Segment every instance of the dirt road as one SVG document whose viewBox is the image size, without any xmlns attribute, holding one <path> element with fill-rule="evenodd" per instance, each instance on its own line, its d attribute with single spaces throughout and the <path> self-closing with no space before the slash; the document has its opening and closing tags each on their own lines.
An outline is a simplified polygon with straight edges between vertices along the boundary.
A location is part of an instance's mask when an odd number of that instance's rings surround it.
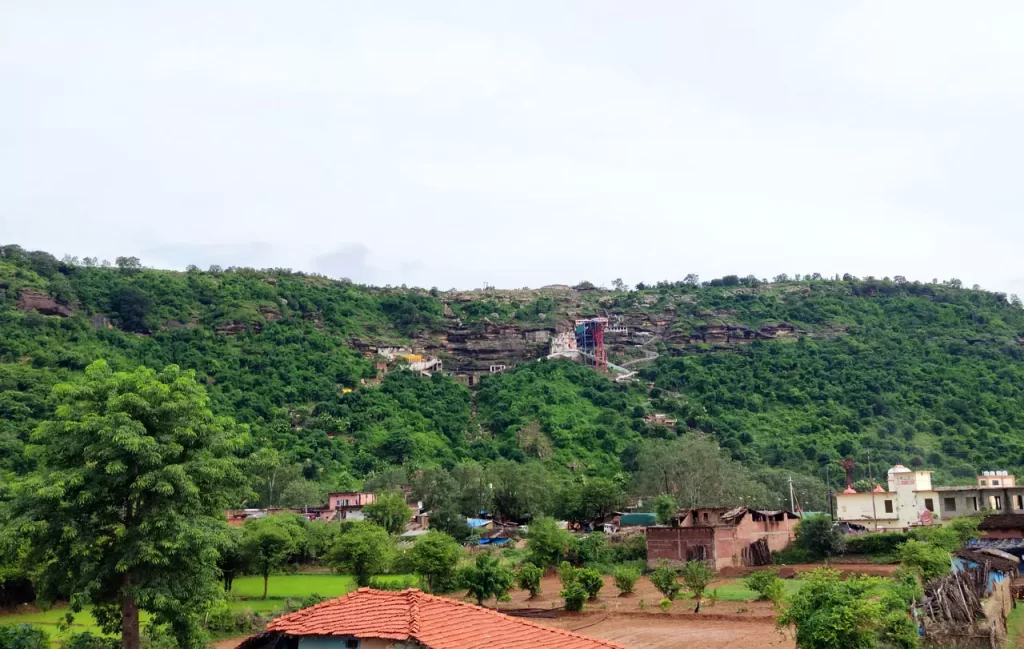
<svg viewBox="0 0 1024 649">
<path fill-rule="evenodd" d="M 578 631 L 579 633 L 616 642 L 632 649 L 672 649 L 689 646 L 705 649 L 735 649 L 768 648 L 790 649 L 796 646 L 791 637 L 779 633 L 772 623 L 763 621 L 744 621 L 713 619 L 691 616 L 625 615 L 596 613 L 584 618 L 574 618 L 540 619 L 535 621 L 546 625 Z"/>
</svg>

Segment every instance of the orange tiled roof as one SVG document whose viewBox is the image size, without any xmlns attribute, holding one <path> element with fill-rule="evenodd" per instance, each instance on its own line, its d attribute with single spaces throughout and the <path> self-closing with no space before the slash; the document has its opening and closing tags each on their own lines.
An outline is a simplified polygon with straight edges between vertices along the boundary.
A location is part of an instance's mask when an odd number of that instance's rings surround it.
<svg viewBox="0 0 1024 649">
<path fill-rule="evenodd" d="M 410 589 L 398 592 L 361 588 L 349 594 L 278 618 L 269 624 L 266 629 L 296 636 L 325 635 L 402 640 L 412 639 L 432 649 L 626 649 L 620 645 L 505 615 L 493 610 Z"/>
</svg>

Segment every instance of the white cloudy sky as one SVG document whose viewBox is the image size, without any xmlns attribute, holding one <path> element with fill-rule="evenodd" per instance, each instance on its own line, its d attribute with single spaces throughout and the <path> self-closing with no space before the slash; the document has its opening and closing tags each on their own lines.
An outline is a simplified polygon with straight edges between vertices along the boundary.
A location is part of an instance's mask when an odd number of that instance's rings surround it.
<svg viewBox="0 0 1024 649">
<path fill-rule="evenodd" d="M 145 2 L 6 0 L 0 3 L 0 240 L 64 255 L 138 255 L 146 265 L 181 268 L 188 263 L 293 267 L 380 284 L 536 286 L 556 282 L 677 279 L 692 271 L 701 275 L 803 273 L 956 278 L 992 289 L 1024 293 L 1017 249 L 1023 233 L 1024 4 L 1019 2 L 685 1 L 368 2 L 249 0 Z"/>
</svg>

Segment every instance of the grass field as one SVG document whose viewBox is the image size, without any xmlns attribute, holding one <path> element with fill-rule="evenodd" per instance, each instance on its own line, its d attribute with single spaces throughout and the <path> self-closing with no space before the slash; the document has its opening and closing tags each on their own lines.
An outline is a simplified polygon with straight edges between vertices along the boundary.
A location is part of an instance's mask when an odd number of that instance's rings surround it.
<svg viewBox="0 0 1024 649">
<path fill-rule="evenodd" d="M 268 599 L 262 599 L 263 587 L 263 577 L 249 576 L 235 579 L 228 605 L 231 609 L 239 611 L 249 609 L 259 613 L 271 612 L 283 609 L 287 600 L 301 600 L 314 593 L 326 598 L 338 597 L 356 589 L 355 577 L 347 575 L 325 574 L 287 574 L 271 576 L 268 586 Z M 58 625 L 67 611 L 67 607 L 58 607 L 47 611 L 33 611 L 0 615 L 0 624 L 30 624 L 43 629 L 55 643 L 59 637 Z M 87 606 L 83 611 L 77 614 L 72 624 L 71 631 L 77 633 L 88 631 L 97 634 L 101 631 Z M 150 617 L 144 610 L 139 616 L 144 625 Z M 384 576 L 384 580 L 401 580 L 406 576 Z"/>
</svg>

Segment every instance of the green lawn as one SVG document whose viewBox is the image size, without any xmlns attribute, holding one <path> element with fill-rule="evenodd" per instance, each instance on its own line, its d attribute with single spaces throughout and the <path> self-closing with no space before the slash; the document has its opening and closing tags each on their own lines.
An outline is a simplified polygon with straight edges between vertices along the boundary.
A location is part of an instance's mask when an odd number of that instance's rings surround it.
<svg viewBox="0 0 1024 649">
<path fill-rule="evenodd" d="M 758 600 L 758 595 L 755 591 L 751 590 L 740 580 L 727 582 L 710 590 L 717 590 L 718 599 L 722 601 L 730 601 L 747 602 Z M 783 581 L 786 596 L 790 597 L 798 591 L 801 585 L 800 581 L 796 579 L 788 579 Z"/>
<path fill-rule="evenodd" d="M 262 599 L 263 589 L 263 577 L 249 576 L 235 579 L 228 605 L 233 610 L 251 609 L 255 612 L 270 612 L 282 609 L 287 599 L 301 600 L 314 592 L 325 598 L 338 597 L 356 589 L 355 578 L 348 575 L 322 574 L 291 574 L 271 576 L 268 585 L 268 599 Z M 59 607 L 52 610 L 0 615 L 0 624 L 31 624 L 42 628 L 56 643 L 58 636 L 58 623 L 67 611 L 66 607 Z M 99 629 L 89 607 L 85 607 L 82 612 L 78 613 L 73 621 L 72 632 L 88 631 L 99 634 Z M 144 624 L 151 618 L 144 610 L 139 616 Z M 384 576 L 385 580 L 399 580 L 407 576 Z"/>
</svg>

